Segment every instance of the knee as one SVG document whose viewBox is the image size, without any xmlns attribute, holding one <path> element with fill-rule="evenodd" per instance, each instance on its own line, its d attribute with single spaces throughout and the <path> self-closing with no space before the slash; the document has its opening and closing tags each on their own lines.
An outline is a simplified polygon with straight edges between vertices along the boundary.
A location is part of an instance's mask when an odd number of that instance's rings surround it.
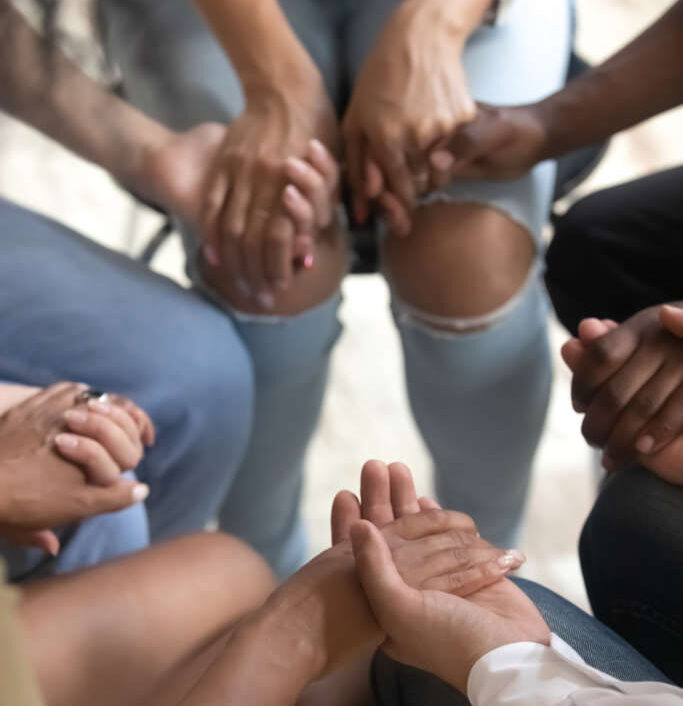
<svg viewBox="0 0 683 706">
<path fill-rule="evenodd" d="M 678 563 L 683 557 L 683 539 L 680 532 L 680 518 L 683 513 L 683 488 L 669 484 L 643 468 L 635 467 L 626 472 L 615 475 L 609 480 L 597 500 L 584 526 L 580 543 L 580 555 L 587 582 L 596 571 L 603 572 L 622 564 L 648 575 L 644 567 L 648 565 L 660 566 L 667 558 Z M 615 546 L 624 548 L 623 552 L 615 552 Z"/>
<path fill-rule="evenodd" d="M 453 330 L 472 331 L 487 328 L 485 317 L 504 306 L 521 290 L 534 263 L 536 249 L 530 232 L 498 210 L 472 203 L 453 204 L 437 203 L 419 208 L 415 215 L 413 232 L 406 239 L 388 238 L 384 246 L 384 258 L 386 270 L 397 298 L 415 310 L 426 314 L 424 322 L 447 330 L 451 328 L 447 320 L 453 319 Z"/>
<path fill-rule="evenodd" d="M 348 270 L 349 256 L 345 235 L 340 225 L 335 224 L 315 242 L 313 251 L 314 265 L 310 270 L 300 269 L 294 275 L 290 288 L 283 292 L 274 292 L 274 307 L 270 310 L 264 310 L 254 297 L 244 295 L 238 288 L 231 274 L 225 266 L 216 268 L 210 267 L 204 261 L 200 265 L 202 278 L 231 308 L 250 315 L 283 316 L 294 316 L 313 308 L 330 298 L 338 290 L 341 280 Z"/>
</svg>

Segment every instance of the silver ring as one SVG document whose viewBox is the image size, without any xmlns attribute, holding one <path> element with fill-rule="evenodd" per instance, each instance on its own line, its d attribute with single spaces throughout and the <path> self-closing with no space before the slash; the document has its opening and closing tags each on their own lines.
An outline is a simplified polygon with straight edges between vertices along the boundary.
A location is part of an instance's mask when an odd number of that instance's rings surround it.
<svg viewBox="0 0 683 706">
<path fill-rule="evenodd" d="M 108 402 L 109 394 L 100 390 L 89 388 L 77 394 L 76 401 L 79 402 L 86 402 L 92 399 L 96 399 L 102 402 Z"/>
</svg>

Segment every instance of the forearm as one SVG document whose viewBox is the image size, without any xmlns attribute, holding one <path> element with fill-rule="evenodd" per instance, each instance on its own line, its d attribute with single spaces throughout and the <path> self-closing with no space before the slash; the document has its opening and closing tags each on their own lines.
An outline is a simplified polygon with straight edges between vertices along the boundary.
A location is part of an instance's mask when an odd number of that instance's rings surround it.
<svg viewBox="0 0 683 706">
<path fill-rule="evenodd" d="M 102 167 L 131 188 L 144 192 L 145 186 L 140 183 L 139 174 L 147 151 L 155 149 L 169 136 L 168 130 L 121 100 L 84 74 L 57 48 L 52 46 L 33 30 L 20 13 L 6 0 L 0 0 L 0 108 L 51 137 L 82 157 Z"/>
<path fill-rule="evenodd" d="M 252 93 L 264 89 L 292 90 L 309 86 L 311 80 L 320 81 L 320 75 L 315 65 L 287 22 L 277 0 L 195 0 L 196 5 L 205 17 L 229 57 L 240 79 L 248 100 Z"/>
<path fill-rule="evenodd" d="M 569 83 L 564 89 L 533 106 L 545 127 L 547 136 L 542 157 L 558 156 L 580 146 L 596 142 L 683 102 L 683 0 L 679 0 L 664 16 L 628 45 L 604 63 Z"/>
</svg>

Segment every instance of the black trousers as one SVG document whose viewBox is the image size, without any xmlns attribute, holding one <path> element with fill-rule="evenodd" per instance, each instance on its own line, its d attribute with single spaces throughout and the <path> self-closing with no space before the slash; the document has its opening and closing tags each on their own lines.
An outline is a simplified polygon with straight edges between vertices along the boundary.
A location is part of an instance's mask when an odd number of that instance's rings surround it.
<svg viewBox="0 0 683 706">
<path fill-rule="evenodd" d="M 611 318 L 620 322 L 646 307 L 683 299 L 683 166 L 592 194 L 577 203 L 556 223 L 555 235 L 547 254 L 546 284 L 559 319 L 575 336 L 579 321 L 585 317 Z"/>
</svg>

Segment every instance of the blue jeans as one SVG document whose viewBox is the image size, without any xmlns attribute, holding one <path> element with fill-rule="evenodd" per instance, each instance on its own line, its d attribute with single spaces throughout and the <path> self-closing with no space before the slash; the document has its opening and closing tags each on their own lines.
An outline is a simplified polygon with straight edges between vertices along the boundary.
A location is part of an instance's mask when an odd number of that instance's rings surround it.
<svg viewBox="0 0 683 706">
<path fill-rule="evenodd" d="M 536 270 L 513 308 L 485 331 L 453 336 L 412 322 L 403 303 L 394 297 L 393 306 L 405 353 L 405 370 L 412 411 L 434 460 L 438 496 L 443 504 L 472 514 L 486 537 L 501 545 L 514 545 L 523 514 L 531 465 L 546 414 L 551 374 L 545 323 L 547 310 L 544 290 Z M 222 527 L 247 539 L 285 576 L 306 558 L 298 509 L 303 459 L 322 404 L 330 351 L 340 331 L 336 318 L 337 296 L 314 309 L 290 320 L 230 314 L 254 361 L 256 385 L 254 436 L 220 519 Z M 243 110 L 243 96 L 236 72 L 191 3 L 182 0 L 98 0 L 100 28 L 108 54 L 121 70 L 125 98 L 177 130 L 208 120 L 230 121 Z M 496 103 L 516 103 L 536 100 L 563 85 L 570 45 L 571 17 L 569 0 L 515 0 L 506 25 L 478 30 L 468 43 L 463 60 L 474 98 Z M 282 7 L 292 27 L 320 69 L 332 99 L 342 112 L 347 79 L 356 75 L 376 36 L 399 0 L 282 0 Z M 550 208 L 555 164 L 546 161 L 518 180 L 505 183 L 463 182 L 449 186 L 436 198 L 484 204 L 500 210 L 527 229 L 540 254 L 540 236 Z M 184 232 L 189 274 L 196 280 L 197 238 Z"/>
<path fill-rule="evenodd" d="M 119 513 L 99 516 L 62 530 L 63 549 L 57 558 L 47 558 L 41 552 L 0 545 L 0 550 L 8 562 L 11 581 L 67 571 L 145 547 L 150 542 L 201 529 L 217 511 L 244 454 L 252 416 L 252 377 L 250 361 L 230 321 L 203 299 L 121 255 L 100 246 L 57 223 L 0 199 L 0 330 L 0 380 L 44 387 L 58 380 L 84 381 L 96 388 L 125 394 L 149 412 L 157 428 L 157 440 L 137 469 L 137 476 L 152 488 L 146 506 L 138 505 Z"/>
<path fill-rule="evenodd" d="M 551 591 L 533 582 L 517 579 L 518 584 L 534 602 L 553 632 L 575 649 L 588 665 L 619 679 L 627 681 L 655 681 L 669 683 L 668 678 L 618 635 L 594 618 Z M 379 706 L 468 706 L 470 702 L 463 694 L 431 674 L 395 662 L 379 651 L 374 658 L 371 674 L 371 680 L 376 701 Z"/>
</svg>

